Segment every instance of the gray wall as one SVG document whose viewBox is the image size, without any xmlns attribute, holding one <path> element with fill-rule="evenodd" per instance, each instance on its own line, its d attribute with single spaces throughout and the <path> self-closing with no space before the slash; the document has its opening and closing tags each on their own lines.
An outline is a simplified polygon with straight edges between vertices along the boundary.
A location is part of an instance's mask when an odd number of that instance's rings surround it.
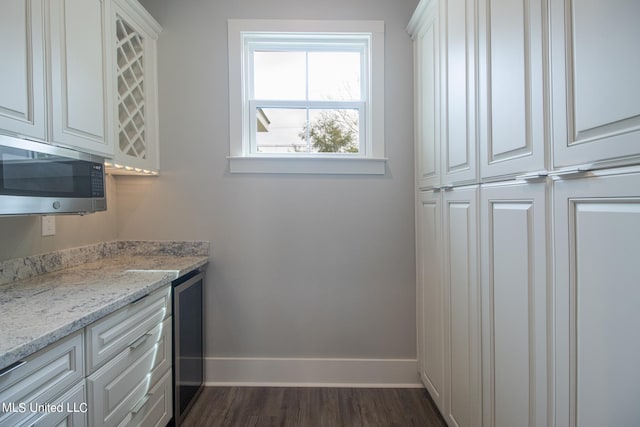
<svg viewBox="0 0 640 427">
<path fill-rule="evenodd" d="M 117 178 L 119 239 L 200 239 L 212 241 L 212 264 L 208 270 L 207 295 L 207 351 L 210 356 L 267 357 L 415 358 L 415 268 L 413 195 L 412 42 L 404 29 L 418 0 L 328 0 L 322 1 L 272 0 L 221 1 L 217 0 L 142 0 L 164 29 L 159 42 L 159 83 L 162 174 L 159 178 Z M 386 154 L 389 159 L 386 176 L 230 175 L 226 157 L 229 152 L 227 34 L 228 18 L 321 19 L 373 19 L 386 21 Z"/>
<path fill-rule="evenodd" d="M 82 246 L 115 239 L 117 235 L 116 226 L 116 208 L 117 200 L 114 193 L 115 184 L 112 176 L 106 176 L 108 207 L 107 211 L 84 216 L 67 215 L 61 216 L 56 216 L 56 235 L 42 237 L 41 232 L 41 216 L 0 217 L 0 260 L 4 260 L 44 253 L 74 247 Z"/>
</svg>

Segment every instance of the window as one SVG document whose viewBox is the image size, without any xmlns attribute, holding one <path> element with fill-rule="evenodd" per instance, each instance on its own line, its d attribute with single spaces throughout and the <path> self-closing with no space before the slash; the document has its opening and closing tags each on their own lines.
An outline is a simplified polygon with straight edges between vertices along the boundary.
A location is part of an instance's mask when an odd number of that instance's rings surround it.
<svg viewBox="0 0 640 427">
<path fill-rule="evenodd" d="M 385 174 L 384 146 L 384 24 L 379 21 L 303 21 L 229 20 L 230 146 L 230 172 Z"/>
</svg>

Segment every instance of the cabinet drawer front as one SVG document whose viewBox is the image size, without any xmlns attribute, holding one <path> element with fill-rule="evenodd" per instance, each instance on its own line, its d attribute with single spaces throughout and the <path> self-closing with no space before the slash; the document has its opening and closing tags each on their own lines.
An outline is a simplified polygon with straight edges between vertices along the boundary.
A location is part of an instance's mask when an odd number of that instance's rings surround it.
<svg viewBox="0 0 640 427">
<path fill-rule="evenodd" d="M 173 416 L 172 407 L 172 377 L 170 369 L 161 379 L 156 386 L 152 388 L 149 392 L 137 406 L 136 411 L 129 413 L 119 426 L 123 427 L 128 426 L 135 426 L 150 427 L 165 426 Z"/>
<path fill-rule="evenodd" d="M 91 374 L 103 364 L 117 354 L 121 352 L 164 319 L 170 311 L 170 286 L 153 293 L 138 302 L 133 303 L 94 323 L 86 328 L 87 342 L 87 374 Z"/>
<path fill-rule="evenodd" d="M 173 343 L 172 334 L 172 317 L 169 317 L 163 322 L 159 338 L 157 342 L 153 366 L 151 372 L 149 387 L 153 388 L 162 378 L 167 370 L 171 369 L 173 361 L 173 354 L 172 347 Z"/>
<path fill-rule="evenodd" d="M 163 324 L 157 324 L 153 329 L 144 334 L 138 342 L 126 349 L 93 374 L 87 378 L 88 392 L 89 411 L 93 426 L 114 426 L 119 424 L 131 410 L 149 391 L 151 383 L 150 373 L 155 363 L 157 351 L 157 344 L 163 329 Z"/>
<path fill-rule="evenodd" d="M 51 401 L 65 389 L 82 379 L 84 375 L 83 336 L 80 331 L 26 358 L 23 365 L 5 374 L 0 377 L 0 400 L 3 404 L 3 410 L 0 414 L 0 426 L 16 425 L 22 420 L 33 415 L 29 404 L 44 404 Z"/>
<path fill-rule="evenodd" d="M 60 426 L 69 427 L 82 427 L 87 426 L 86 405 L 86 394 L 84 381 L 74 387 L 53 403 L 51 407 L 58 408 L 62 408 L 62 412 L 49 412 L 30 419 L 24 423 L 25 426 L 38 427 Z"/>
</svg>

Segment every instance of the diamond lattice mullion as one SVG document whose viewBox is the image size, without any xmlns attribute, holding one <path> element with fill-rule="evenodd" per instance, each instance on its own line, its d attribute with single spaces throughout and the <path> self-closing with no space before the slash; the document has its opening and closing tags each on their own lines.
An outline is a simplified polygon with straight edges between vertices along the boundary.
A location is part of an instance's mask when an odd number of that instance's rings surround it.
<svg viewBox="0 0 640 427">
<path fill-rule="evenodd" d="M 145 126 L 144 115 L 144 84 L 143 39 L 134 29 L 125 22 L 120 19 L 117 22 L 117 39 L 118 90 L 119 116 L 120 120 L 119 129 L 119 138 L 120 150 L 127 155 L 141 159 L 146 158 Z"/>
</svg>

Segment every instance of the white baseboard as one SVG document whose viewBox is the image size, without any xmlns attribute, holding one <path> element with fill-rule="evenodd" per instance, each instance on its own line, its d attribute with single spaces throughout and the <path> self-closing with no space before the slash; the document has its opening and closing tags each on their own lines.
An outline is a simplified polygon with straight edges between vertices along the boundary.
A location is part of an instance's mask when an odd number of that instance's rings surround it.
<svg viewBox="0 0 640 427">
<path fill-rule="evenodd" d="M 417 359 L 331 359 L 297 358 L 236 358 L 210 357 L 205 359 L 205 385 L 210 386 L 277 386 L 312 387 L 361 387 L 384 388 L 423 388 L 418 373 Z"/>
</svg>

